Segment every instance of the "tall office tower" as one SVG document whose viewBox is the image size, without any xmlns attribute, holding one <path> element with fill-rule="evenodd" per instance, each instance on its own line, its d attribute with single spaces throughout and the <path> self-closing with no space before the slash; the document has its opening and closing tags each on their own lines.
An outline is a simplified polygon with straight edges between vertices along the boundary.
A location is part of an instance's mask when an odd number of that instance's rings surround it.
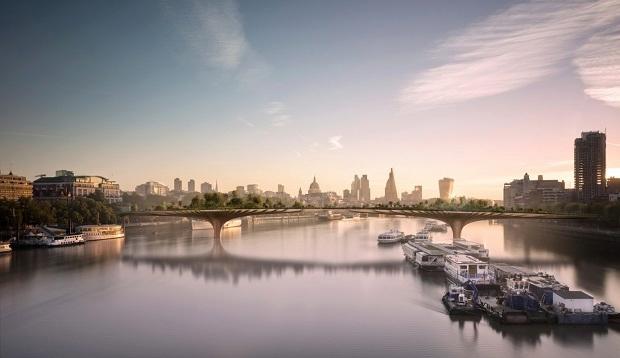
<svg viewBox="0 0 620 358">
<path fill-rule="evenodd" d="M 177 178 L 175 178 L 174 181 L 174 191 L 179 192 L 183 191 L 182 190 L 182 183 L 181 179 Z"/>
<path fill-rule="evenodd" d="M 203 182 L 201 185 L 201 193 L 210 193 L 214 190 L 213 189 L 211 184 L 207 182 Z"/>
<path fill-rule="evenodd" d="M 370 195 L 369 181 L 367 175 L 362 175 L 360 182 L 360 186 L 359 199 L 362 202 L 366 203 L 370 202 Z"/>
<path fill-rule="evenodd" d="M 412 199 L 414 203 L 418 203 L 422 201 L 423 198 L 422 193 L 422 186 L 418 186 L 420 185 L 414 187 L 414 191 L 411 194 L 411 199 Z"/>
<path fill-rule="evenodd" d="M 399 201 L 396 186 L 394 177 L 393 168 L 391 168 L 388 179 L 386 183 L 385 190 L 385 201 L 387 202 L 391 202 L 395 203 Z"/>
<path fill-rule="evenodd" d="M 353 201 L 357 201 L 360 200 L 360 192 L 361 182 L 357 174 L 354 177 L 353 183 L 352 181 L 350 192 L 349 199 Z"/>
<path fill-rule="evenodd" d="M 188 182 L 188 192 L 195 192 L 195 181 L 194 179 L 190 179 Z"/>
<path fill-rule="evenodd" d="M 281 194 L 285 193 L 284 192 L 284 185 L 280 184 L 278 184 L 278 188 L 277 192 Z"/>
<path fill-rule="evenodd" d="M 444 178 L 439 180 L 439 185 L 440 199 L 444 201 L 448 201 L 450 198 L 452 194 L 454 183 L 454 179 L 450 178 Z"/>
<path fill-rule="evenodd" d="M 574 169 L 575 191 L 578 201 L 589 202 L 605 195 L 606 187 L 606 133 L 594 132 L 582 132 L 580 138 L 576 138 L 574 144 Z"/>
</svg>

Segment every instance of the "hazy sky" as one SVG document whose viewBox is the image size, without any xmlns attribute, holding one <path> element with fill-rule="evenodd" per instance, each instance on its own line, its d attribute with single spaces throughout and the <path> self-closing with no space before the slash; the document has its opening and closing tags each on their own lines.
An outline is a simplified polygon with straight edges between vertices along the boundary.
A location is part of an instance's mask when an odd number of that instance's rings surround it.
<svg viewBox="0 0 620 358">
<path fill-rule="evenodd" d="M 64 169 L 110 177 L 127 190 L 149 179 L 171 185 L 174 177 L 219 183 L 224 190 L 255 182 L 265 190 L 274 190 L 280 182 L 289 193 L 306 190 L 315 174 L 322 189 L 340 192 L 349 186 L 355 173 L 369 175 L 373 197 L 382 194 L 390 167 L 394 168 L 398 192 L 413 190 L 413 185 L 424 185 L 425 197 L 438 196 L 437 180 L 445 176 L 454 177 L 456 194 L 501 199 L 502 182 L 528 174 L 563 179 L 572 187 L 573 140 L 584 130 L 607 130 L 607 173 L 620 175 L 620 0 L 502 1 L 161 1 L 4 1 L 0 7 L 0 169 L 29 176 Z"/>
</svg>

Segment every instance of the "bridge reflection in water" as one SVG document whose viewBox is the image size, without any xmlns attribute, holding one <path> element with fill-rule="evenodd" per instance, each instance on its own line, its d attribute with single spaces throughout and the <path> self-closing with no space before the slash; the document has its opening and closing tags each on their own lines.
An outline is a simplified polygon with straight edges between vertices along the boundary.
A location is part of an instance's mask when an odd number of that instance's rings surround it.
<svg viewBox="0 0 620 358">
<path fill-rule="evenodd" d="M 280 276 L 288 272 L 299 274 L 309 271 L 319 270 L 326 273 L 356 271 L 389 274 L 411 274 L 414 269 L 413 266 L 403 260 L 398 260 L 367 262 L 337 263 L 314 261 L 276 259 L 260 258 L 236 255 L 228 252 L 223 246 L 220 239 L 214 239 L 212 249 L 205 254 L 184 256 L 123 256 L 123 262 L 135 265 L 149 265 L 154 269 L 176 271 L 182 273 L 189 271 L 195 276 L 203 276 L 206 280 L 227 281 L 238 282 L 241 277 L 254 278 L 268 277 L 272 275 Z"/>
</svg>

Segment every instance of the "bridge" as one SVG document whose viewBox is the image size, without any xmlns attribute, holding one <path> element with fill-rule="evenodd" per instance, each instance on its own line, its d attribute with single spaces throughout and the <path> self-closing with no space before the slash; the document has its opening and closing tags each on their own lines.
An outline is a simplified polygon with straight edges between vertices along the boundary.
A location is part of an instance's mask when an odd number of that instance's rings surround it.
<svg viewBox="0 0 620 358">
<path fill-rule="evenodd" d="M 211 223 L 213 227 L 215 240 L 220 240 L 221 230 L 226 222 L 233 219 L 248 216 L 282 214 L 291 214 L 309 211 L 332 210 L 345 210 L 359 213 L 411 217 L 419 217 L 433 219 L 444 222 L 450 226 L 452 230 L 453 238 L 461 238 L 462 230 L 467 224 L 478 221 L 508 219 L 553 220 L 575 220 L 587 218 L 583 216 L 540 213 L 504 212 L 462 211 L 438 210 L 394 209 L 371 209 L 349 208 L 311 208 L 299 209 L 285 208 L 283 209 L 216 209 L 194 210 L 176 210 L 133 212 L 123 213 L 122 216 L 146 216 L 179 217 L 202 219 Z"/>
<path fill-rule="evenodd" d="M 462 229 L 468 224 L 478 221 L 508 219 L 523 219 L 546 220 L 572 220 L 585 219 L 585 216 L 541 213 L 503 212 L 462 211 L 438 210 L 393 209 L 359 209 L 361 210 L 351 210 L 358 213 L 376 214 L 411 217 L 420 217 L 438 220 L 444 222 L 450 226 L 452 230 L 453 238 L 461 238 Z"/>
<path fill-rule="evenodd" d="M 168 217 L 182 217 L 200 219 L 208 221 L 213 226 L 214 232 L 214 237 L 218 242 L 221 237 L 221 231 L 225 223 L 231 220 L 247 216 L 282 214 L 288 214 L 299 213 L 303 209 L 205 209 L 203 210 L 170 210 L 156 211 L 134 212 L 129 212 L 121 214 L 121 216 L 145 216 Z"/>
</svg>

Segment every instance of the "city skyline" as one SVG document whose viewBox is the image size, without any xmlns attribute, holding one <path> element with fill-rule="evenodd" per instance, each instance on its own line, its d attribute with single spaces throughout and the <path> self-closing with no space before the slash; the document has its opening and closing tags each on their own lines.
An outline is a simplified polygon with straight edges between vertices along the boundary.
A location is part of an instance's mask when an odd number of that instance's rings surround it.
<svg viewBox="0 0 620 358">
<path fill-rule="evenodd" d="M 503 183 L 529 172 L 564 181 L 573 188 L 573 141 L 581 132 L 599 130 L 607 132 L 607 176 L 620 176 L 620 93 L 616 76 L 620 1 L 608 0 L 596 2 L 516 1 L 352 3 L 322 4 L 255 3 L 250 1 L 191 2 L 175 6 L 145 1 L 116 5 L 96 1 L 86 8 L 78 2 L 3 5 L 0 36 L 6 50 L 0 66 L 10 70 L 1 85 L 0 169 L 33 178 L 64 167 L 87 175 L 105 175 L 127 190 L 151 180 L 173 187 L 172 178 L 219 183 L 221 191 L 233 191 L 238 184 L 256 183 L 273 191 L 281 183 L 292 192 L 316 175 L 324 189 L 337 192 L 349 187 L 353 173 L 367 173 L 374 196 L 384 191 L 386 169 L 395 168 L 400 193 L 423 185 L 426 197 L 438 197 L 437 180 L 443 177 L 455 178 L 454 195 L 501 199 Z M 144 26 L 135 28 L 136 15 Z"/>
</svg>

